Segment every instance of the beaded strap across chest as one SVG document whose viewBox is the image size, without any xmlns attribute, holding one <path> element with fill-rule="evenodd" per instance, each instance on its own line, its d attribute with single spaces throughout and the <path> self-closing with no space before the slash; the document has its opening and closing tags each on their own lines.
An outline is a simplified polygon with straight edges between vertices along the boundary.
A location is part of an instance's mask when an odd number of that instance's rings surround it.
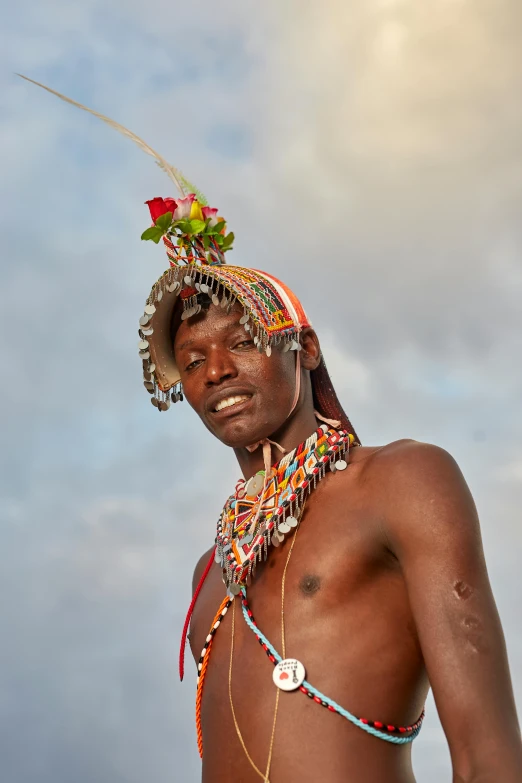
<svg viewBox="0 0 522 783">
<path fill-rule="evenodd" d="M 298 689 L 316 703 L 342 716 L 356 726 L 378 738 L 394 744 L 406 744 L 412 742 L 420 731 L 425 714 L 424 709 L 414 724 L 406 726 L 396 726 L 386 722 L 357 717 L 315 688 L 305 680 Z M 246 624 L 253 632 L 272 663 L 276 665 L 283 659 L 260 630 L 248 605 L 246 590 L 243 586 L 241 593 L 242 611 Z"/>
</svg>

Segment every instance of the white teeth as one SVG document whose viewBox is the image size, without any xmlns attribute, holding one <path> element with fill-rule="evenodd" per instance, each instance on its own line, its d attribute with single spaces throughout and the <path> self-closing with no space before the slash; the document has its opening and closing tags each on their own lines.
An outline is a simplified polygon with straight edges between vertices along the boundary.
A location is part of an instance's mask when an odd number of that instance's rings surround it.
<svg viewBox="0 0 522 783">
<path fill-rule="evenodd" d="M 215 410 L 217 412 L 225 408 L 233 405 L 248 399 L 249 397 L 246 395 L 241 395 L 239 396 L 230 397 L 221 401 L 216 405 Z"/>
</svg>

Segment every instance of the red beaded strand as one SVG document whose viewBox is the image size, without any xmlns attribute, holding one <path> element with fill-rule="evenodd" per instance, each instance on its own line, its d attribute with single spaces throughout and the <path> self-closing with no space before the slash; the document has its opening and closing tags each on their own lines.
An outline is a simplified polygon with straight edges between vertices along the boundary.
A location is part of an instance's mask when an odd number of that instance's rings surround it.
<svg viewBox="0 0 522 783">
<path fill-rule="evenodd" d="M 380 721 L 374 721 L 364 718 L 357 718 L 366 725 L 391 734 L 404 734 L 416 731 L 420 727 L 425 716 L 425 711 L 423 710 L 419 718 L 414 724 L 406 726 L 395 726 L 391 724 L 386 724 Z M 299 690 L 315 702 L 335 713 L 340 714 L 336 708 L 324 701 L 314 694 L 305 686 L 301 685 Z M 276 666 L 277 660 L 264 642 L 256 632 L 256 638 L 266 653 L 270 661 Z M 241 600 L 253 625 L 257 628 L 256 622 L 246 599 L 242 596 Z"/>
<path fill-rule="evenodd" d="M 184 667 L 185 649 L 189 625 L 197 599 L 210 570 L 214 562 L 214 557 L 215 547 L 207 564 L 196 588 L 187 613 L 182 633 L 180 646 L 179 661 L 179 669 L 180 681 L 183 681 L 184 675 Z"/>
</svg>

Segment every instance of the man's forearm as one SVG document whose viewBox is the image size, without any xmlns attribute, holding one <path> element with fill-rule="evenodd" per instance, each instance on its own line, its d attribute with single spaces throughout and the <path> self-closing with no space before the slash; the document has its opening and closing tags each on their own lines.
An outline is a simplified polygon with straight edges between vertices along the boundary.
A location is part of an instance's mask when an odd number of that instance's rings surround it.
<svg viewBox="0 0 522 783">
<path fill-rule="evenodd" d="M 522 742 L 519 737 L 507 747 L 505 742 L 501 738 L 495 748 L 490 751 L 487 758 L 482 757 L 471 762 L 469 758 L 465 762 L 461 760 L 456 762 L 453 769 L 453 783 L 522 783 Z"/>
</svg>

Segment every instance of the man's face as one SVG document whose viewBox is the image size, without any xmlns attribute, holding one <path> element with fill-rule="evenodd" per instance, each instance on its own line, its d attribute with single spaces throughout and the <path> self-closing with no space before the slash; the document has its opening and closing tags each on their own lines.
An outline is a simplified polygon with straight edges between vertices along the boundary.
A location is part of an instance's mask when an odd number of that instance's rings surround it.
<svg viewBox="0 0 522 783">
<path fill-rule="evenodd" d="M 236 305 L 228 315 L 221 307 L 211 304 L 208 310 L 181 323 L 175 335 L 174 351 L 186 399 L 212 433 L 225 444 L 235 448 L 244 447 L 273 434 L 284 424 L 291 410 L 295 388 L 295 354 L 274 348 L 270 357 L 258 351 L 251 336 L 239 322 L 243 309 Z"/>
</svg>

